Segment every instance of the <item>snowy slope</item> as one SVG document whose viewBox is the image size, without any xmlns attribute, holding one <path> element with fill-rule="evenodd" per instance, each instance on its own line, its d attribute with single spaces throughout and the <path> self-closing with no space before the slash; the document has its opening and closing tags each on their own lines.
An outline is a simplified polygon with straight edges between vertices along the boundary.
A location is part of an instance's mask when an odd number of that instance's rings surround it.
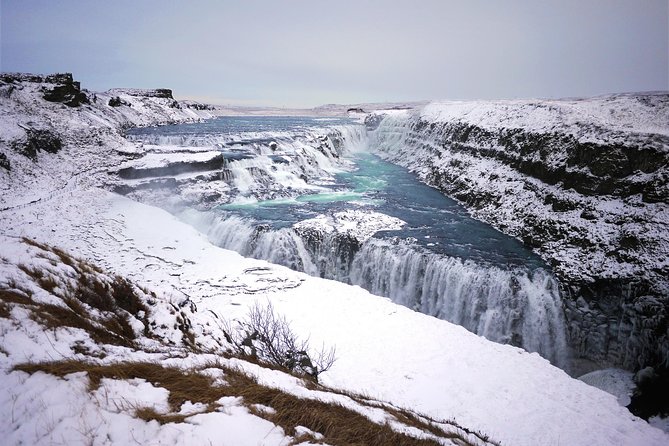
<svg viewBox="0 0 669 446">
<path fill-rule="evenodd" d="M 535 445 L 544 443 L 596 445 L 623 444 L 665 444 L 669 437 L 635 417 L 618 404 L 615 397 L 573 379 L 538 356 L 513 347 L 494 344 L 459 327 L 412 311 L 370 294 L 359 288 L 314 278 L 260 261 L 245 259 L 237 254 L 211 246 L 203 236 L 164 212 L 94 188 L 21 210 L 10 216 L 2 213 L 2 225 L 10 235 L 21 235 L 44 239 L 136 281 L 161 295 L 186 296 L 197 305 L 197 312 L 189 316 L 198 340 L 204 344 L 214 343 L 216 328 L 212 314 L 228 318 L 241 317 L 252 303 L 270 301 L 278 311 L 289 318 L 298 332 L 309 337 L 313 345 L 336 345 L 338 359 L 333 368 L 321 376 L 321 383 L 364 393 L 428 415 L 437 419 L 453 419 L 461 425 L 483 432 L 503 444 Z M 50 231 L 61 212 L 78 218 L 60 222 L 56 232 Z"/>
<path fill-rule="evenodd" d="M 4 444 L 128 444 L 132 442 L 172 445 L 176 444 L 273 445 L 304 444 L 337 439 L 337 427 L 324 426 L 328 410 L 339 413 L 345 420 L 366 429 L 368 439 L 384 438 L 376 432 L 385 428 L 393 444 L 461 444 L 488 445 L 483 437 L 447 421 L 431 421 L 419 415 L 410 424 L 400 417 L 417 415 L 383 402 L 331 390 L 281 372 L 241 360 L 225 353 L 226 342 L 219 327 L 212 333 L 208 327 L 220 321 L 209 313 L 198 313 L 193 303 L 160 290 L 138 288 L 104 272 L 93 265 L 44 244 L 2 236 L 4 257 L 0 265 L 0 330 L 3 334 L 0 375 L 0 428 Z M 126 295 L 116 309 L 102 298 L 92 300 L 89 287 Z M 297 419 L 313 428 L 321 424 L 323 434 L 292 423 L 286 415 L 292 411 Z M 301 410 L 313 410 L 311 415 L 299 417 Z"/>
<path fill-rule="evenodd" d="M 157 296 L 156 310 L 149 311 L 160 339 L 142 338 L 141 348 L 101 345 L 80 331 L 63 328 L 44 329 L 17 304 L 9 303 L 9 317 L 0 317 L 0 434 L 12 444 L 26 443 L 43 444 L 62 443 L 127 444 L 133 441 L 162 444 L 223 442 L 227 444 L 288 444 L 295 438 L 250 411 L 237 399 L 219 399 L 216 413 L 204 413 L 197 401 L 184 402 L 178 409 L 185 421 L 163 425 L 138 419 L 135 409 L 148 406 L 164 413 L 169 403 L 166 388 L 137 379 L 103 379 L 102 386 L 90 393 L 84 373 L 67 374 L 63 379 L 41 372 L 29 374 L 10 369 L 21 362 L 75 358 L 92 353 L 101 361 L 138 360 L 179 367 L 202 364 L 213 358 L 201 351 L 218 351 L 226 343 L 219 321 L 241 318 L 255 302 L 269 302 L 292 322 L 293 329 L 316 345 L 335 345 L 338 359 L 320 378 L 322 384 L 367 395 L 426 415 L 437 420 L 451 420 L 504 445 L 568 444 L 581 445 L 664 445 L 669 437 L 621 407 L 613 396 L 573 379 L 537 355 L 513 347 L 494 344 L 459 327 L 412 311 L 356 287 L 312 277 L 217 248 L 202 235 L 164 211 L 135 202 L 96 187 L 112 166 L 117 166 L 138 148 L 118 136 L 119 120 L 110 118 L 99 125 L 91 122 L 88 107 L 65 111 L 46 103 L 40 112 L 40 101 L 33 96 L 19 100 L 0 98 L 0 109 L 10 124 L 2 128 L 2 151 L 10 152 L 7 142 L 22 136 L 13 123 L 35 120 L 65 134 L 80 128 L 79 138 L 67 137 L 65 147 L 56 154 L 39 153 L 36 163 L 12 152 L 12 171 L 0 170 L 4 209 L 0 210 L 1 253 L 0 288 L 29 287 L 40 302 L 63 305 L 29 281 L 21 267 L 38 265 L 65 277 L 69 270 L 50 255 L 19 241 L 24 236 L 62 249 L 131 280 Z M 253 374 L 261 383 L 294 394 L 337 401 L 341 396 L 316 394 L 287 375 L 230 359 L 224 365 L 236 365 Z M 382 423 L 389 416 L 347 400 L 347 405 Z M 185 332 L 169 326 L 182 324 L 186 315 L 197 352 L 184 344 Z M 155 122 L 160 113 L 136 118 L 143 124 Z M 140 333 L 141 315 L 131 325 Z M 100 144 L 91 144 L 90 135 L 99 135 Z M 225 380 L 225 370 L 209 370 Z M 29 103 L 32 111 L 22 114 L 21 107 Z M 483 440 L 464 436 L 476 444 Z"/>
</svg>

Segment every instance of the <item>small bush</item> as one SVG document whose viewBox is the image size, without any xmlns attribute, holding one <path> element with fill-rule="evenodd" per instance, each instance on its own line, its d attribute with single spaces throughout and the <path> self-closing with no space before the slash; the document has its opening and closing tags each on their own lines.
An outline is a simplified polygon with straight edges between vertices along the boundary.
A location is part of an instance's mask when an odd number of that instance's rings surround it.
<svg viewBox="0 0 669 446">
<path fill-rule="evenodd" d="M 335 348 L 327 349 L 323 348 L 317 352 L 311 352 L 308 341 L 299 339 L 283 316 L 277 315 L 269 302 L 264 308 L 257 303 L 249 310 L 245 319 L 238 322 L 237 329 L 232 329 L 228 324 L 224 329 L 226 339 L 230 342 L 240 355 L 257 359 L 261 362 L 272 365 L 299 375 L 309 377 L 317 381 L 318 375 L 330 369 L 335 361 Z"/>
</svg>

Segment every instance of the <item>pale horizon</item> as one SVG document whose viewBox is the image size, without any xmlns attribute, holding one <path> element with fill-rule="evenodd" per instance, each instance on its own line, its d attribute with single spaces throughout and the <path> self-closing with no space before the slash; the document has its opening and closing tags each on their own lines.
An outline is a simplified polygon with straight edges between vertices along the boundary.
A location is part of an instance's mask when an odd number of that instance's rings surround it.
<svg viewBox="0 0 669 446">
<path fill-rule="evenodd" d="M 74 0 L 55 2 L 44 0 L 1 0 L 0 70 L 37 73 L 70 72 L 87 88 L 96 92 L 119 87 L 172 88 L 175 97 L 222 105 L 309 108 L 325 104 L 346 104 L 443 100 L 480 100 L 587 97 L 618 93 L 669 90 L 669 6 L 665 0 L 511 1 L 493 3 L 484 1 L 366 2 L 341 1 L 332 6 L 299 1 L 284 4 L 264 1 L 234 2 L 196 1 L 185 3 L 169 3 L 152 0 L 105 3 Z"/>
</svg>

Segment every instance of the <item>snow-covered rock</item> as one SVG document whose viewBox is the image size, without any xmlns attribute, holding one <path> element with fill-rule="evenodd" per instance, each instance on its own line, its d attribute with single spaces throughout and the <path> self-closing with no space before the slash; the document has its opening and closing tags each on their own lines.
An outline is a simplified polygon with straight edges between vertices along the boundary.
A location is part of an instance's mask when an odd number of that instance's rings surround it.
<svg viewBox="0 0 669 446">
<path fill-rule="evenodd" d="M 296 439 L 259 414 L 272 411 L 268 404 L 247 409 L 238 398 L 225 396 L 212 403 L 215 411 L 207 413 L 196 397 L 169 413 L 182 421 L 166 424 L 141 419 L 136 412 L 146 405 L 156 411 L 166 411 L 170 402 L 165 386 L 147 380 L 104 376 L 96 389 L 83 371 L 56 376 L 49 373 L 12 370 L 24 361 L 56 361 L 88 355 L 105 364 L 120 361 L 140 361 L 188 370 L 198 369 L 226 382 L 225 370 L 201 367 L 214 359 L 228 371 L 241 367 L 263 385 L 301 397 L 324 400 L 343 405 L 378 423 L 390 423 L 394 429 L 449 445 L 454 442 L 400 423 L 387 404 L 410 408 L 443 425 L 454 426 L 443 420 L 454 420 L 471 431 L 456 431 L 471 444 L 486 444 L 476 430 L 503 444 L 665 445 L 669 437 L 620 406 L 614 396 L 574 379 L 539 356 L 514 347 L 496 344 L 447 322 L 405 308 L 356 287 L 309 276 L 216 247 L 205 236 L 164 211 L 99 188 L 109 173 L 144 149 L 123 139 L 118 130 L 124 126 L 200 118 L 193 109 L 172 108 L 165 98 L 123 97 L 133 106 L 107 106 L 110 95 L 98 94 L 94 104 L 72 107 L 43 100 L 38 82 L 20 82 L 9 94 L 0 94 L 0 150 L 11 162 L 11 170 L 0 169 L 0 233 L 0 288 L 5 289 L 29 289 L 34 303 L 4 302 L 0 316 L 0 435 L 9 444 L 95 443 L 108 444 L 148 443 L 175 444 L 289 444 Z M 34 246 L 21 241 L 22 236 L 57 247 L 139 285 L 147 301 L 154 292 L 157 310 L 148 315 L 156 321 L 157 339 L 148 336 L 132 347 L 100 345 L 82 330 L 56 326 L 47 328 L 29 315 L 26 305 L 64 303 L 61 285 L 76 278 L 55 250 L 39 254 Z M 239 360 L 201 352 L 216 351 L 226 343 L 221 320 L 240 319 L 255 302 L 269 302 L 292 323 L 293 329 L 316 345 L 336 345 L 338 361 L 321 378 L 322 384 L 374 397 L 388 411 L 338 393 L 309 388 L 293 377 Z M 12 142 L 26 137 L 24 127 L 49 129 L 61 136 L 63 147 L 56 153 L 38 152 L 35 162 L 12 149 Z M 35 264 L 58 276 L 56 282 L 27 279 Z M 142 336 L 144 312 L 128 322 L 135 336 Z M 200 350 L 185 346 L 184 336 Z"/>
<path fill-rule="evenodd" d="M 669 359 L 669 335 L 666 330 L 669 310 L 669 96 L 665 92 L 608 96 L 579 100 L 446 102 L 430 104 L 417 111 L 394 112 L 384 116 L 372 115 L 368 121 L 375 149 L 383 156 L 414 171 L 425 182 L 460 200 L 474 215 L 533 247 L 550 263 L 562 284 L 571 341 L 577 355 L 596 361 L 601 365 L 616 365 L 634 369 L 647 364 L 663 364 Z M 583 364 L 586 372 L 593 365 Z"/>
<path fill-rule="evenodd" d="M 348 210 L 340 212 L 336 212 L 330 215 L 321 215 L 314 218 L 301 221 L 293 226 L 296 231 L 301 234 L 308 232 L 317 233 L 321 238 L 327 234 L 329 235 L 335 233 L 345 234 L 360 243 L 365 241 L 379 231 L 400 229 L 405 223 L 399 219 L 378 212 L 359 210 Z"/>
</svg>

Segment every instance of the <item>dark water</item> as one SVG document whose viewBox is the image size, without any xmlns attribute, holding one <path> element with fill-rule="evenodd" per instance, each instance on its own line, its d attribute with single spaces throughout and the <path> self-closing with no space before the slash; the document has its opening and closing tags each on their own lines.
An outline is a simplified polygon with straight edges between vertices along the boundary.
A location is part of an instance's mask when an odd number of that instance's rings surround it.
<svg viewBox="0 0 669 446">
<path fill-rule="evenodd" d="M 376 234 L 377 238 L 399 237 L 405 239 L 411 237 L 414 243 L 433 252 L 461 258 L 488 262 L 503 267 L 516 266 L 545 267 L 542 260 L 519 241 L 500 232 L 488 225 L 470 217 L 467 211 L 455 201 L 417 180 L 415 176 L 403 168 L 389 163 L 370 153 L 354 153 L 347 158 L 355 164 L 351 171 L 336 174 L 336 183 L 320 193 L 299 196 L 295 199 L 285 199 L 238 205 L 225 205 L 221 209 L 263 223 L 267 223 L 277 229 L 291 226 L 299 221 L 320 215 L 347 209 L 369 209 L 401 219 L 408 224 L 402 230 L 384 231 Z"/>
</svg>

